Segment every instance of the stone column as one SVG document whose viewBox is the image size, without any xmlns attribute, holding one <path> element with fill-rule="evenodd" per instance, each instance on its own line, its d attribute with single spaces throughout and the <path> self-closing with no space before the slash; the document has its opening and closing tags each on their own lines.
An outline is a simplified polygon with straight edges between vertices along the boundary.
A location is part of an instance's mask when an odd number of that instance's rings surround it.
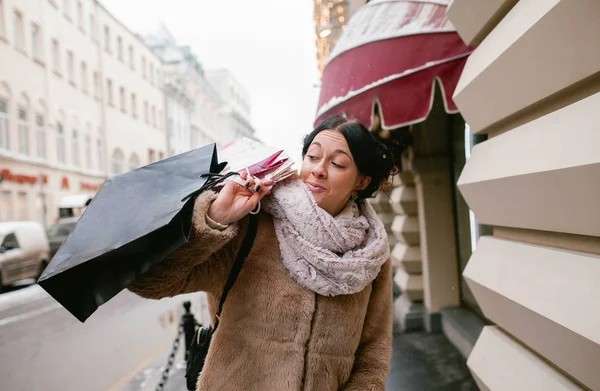
<svg viewBox="0 0 600 391">
<path fill-rule="evenodd" d="M 424 311 L 422 302 L 424 297 L 420 243 L 420 237 L 417 196 L 414 179 L 414 175 L 410 172 L 404 172 L 397 175 L 397 186 L 393 189 L 389 202 L 395 215 L 392 225 L 392 231 L 395 242 L 392 252 L 392 259 L 395 271 L 394 280 L 402 291 L 400 297 L 394 301 L 394 310 L 396 323 L 400 330 L 405 331 L 418 330 L 423 328 L 423 315 Z"/>
</svg>

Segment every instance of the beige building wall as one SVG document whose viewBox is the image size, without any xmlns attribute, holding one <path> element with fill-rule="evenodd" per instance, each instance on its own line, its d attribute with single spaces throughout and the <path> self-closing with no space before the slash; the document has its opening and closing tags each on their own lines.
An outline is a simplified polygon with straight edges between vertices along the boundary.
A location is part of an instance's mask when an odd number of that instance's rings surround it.
<svg viewBox="0 0 600 391">
<path fill-rule="evenodd" d="M 550 0 L 492 1 L 454 0 L 448 11 L 448 15 L 465 41 L 479 45 L 466 64 L 454 98 L 462 114 L 474 133 L 488 135 L 488 140 L 475 147 L 458 183 L 460 191 L 480 222 L 494 226 L 494 235 L 481 238 L 463 274 L 485 316 L 497 326 L 485 327 L 469 357 L 468 364 L 481 390 L 600 390 L 600 316 L 597 310 L 600 300 L 600 141 L 600 2 L 593 0 Z"/>
<path fill-rule="evenodd" d="M 101 104 L 93 82 L 93 75 L 99 71 L 99 58 L 90 30 L 96 3 L 90 0 L 71 3 L 71 9 L 63 9 L 59 1 L 5 0 L 0 3 L 0 107 L 0 168 L 5 179 L 0 186 L 0 220 L 18 219 L 39 221 L 47 226 L 58 216 L 58 202 L 65 195 L 76 193 L 93 194 L 105 177 L 105 143 L 102 125 Z"/>
<path fill-rule="evenodd" d="M 160 87 L 160 62 L 143 43 L 93 0 L 66 1 L 54 0 L 1 0 L 0 5 L 0 134 L 0 171 L 5 179 L 0 185 L 0 220 L 35 220 L 49 226 L 58 216 L 58 204 L 64 196 L 74 194 L 93 195 L 107 177 L 118 171 L 124 171 L 160 159 L 165 153 L 164 114 L 162 93 Z M 148 117 L 146 121 L 145 101 L 148 101 Z M 113 99 L 109 101 L 109 80 Z M 133 61 L 129 61 L 130 47 Z M 124 99 L 121 103 L 121 86 Z"/>
<path fill-rule="evenodd" d="M 107 149 L 110 162 L 108 171 L 109 175 L 118 174 L 140 166 L 154 162 L 166 156 L 166 136 L 164 119 L 165 103 L 162 87 L 162 65 L 159 58 L 142 40 L 108 12 L 105 8 L 98 6 L 98 23 L 103 76 L 102 78 L 103 98 L 106 120 Z"/>
</svg>

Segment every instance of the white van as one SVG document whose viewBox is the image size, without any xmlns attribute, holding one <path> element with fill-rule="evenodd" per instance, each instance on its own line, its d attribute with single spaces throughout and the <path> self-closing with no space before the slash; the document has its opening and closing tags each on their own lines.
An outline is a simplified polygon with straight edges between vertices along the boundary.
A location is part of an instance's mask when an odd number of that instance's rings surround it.
<svg viewBox="0 0 600 391">
<path fill-rule="evenodd" d="M 17 221 L 13 222 L 0 222 L 0 290 L 4 286 L 26 278 L 38 278 L 46 267 L 49 261 L 49 245 L 47 237 L 42 225 L 36 222 Z"/>
<path fill-rule="evenodd" d="M 66 196 L 59 200 L 59 219 L 65 218 L 76 217 L 80 217 L 83 213 L 91 201 L 92 197 L 86 194 L 76 194 L 72 195 Z"/>
</svg>

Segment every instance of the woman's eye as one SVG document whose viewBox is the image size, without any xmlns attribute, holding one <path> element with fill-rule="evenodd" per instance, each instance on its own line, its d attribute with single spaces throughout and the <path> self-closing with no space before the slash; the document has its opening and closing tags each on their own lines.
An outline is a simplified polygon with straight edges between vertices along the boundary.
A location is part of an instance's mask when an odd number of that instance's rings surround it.
<svg viewBox="0 0 600 391">
<path fill-rule="evenodd" d="M 333 162 L 332 163 L 333 165 L 338 168 L 343 168 L 345 167 L 337 163 Z"/>
<path fill-rule="evenodd" d="M 312 161 L 317 160 L 317 157 L 312 155 L 307 155 L 308 159 Z"/>
</svg>

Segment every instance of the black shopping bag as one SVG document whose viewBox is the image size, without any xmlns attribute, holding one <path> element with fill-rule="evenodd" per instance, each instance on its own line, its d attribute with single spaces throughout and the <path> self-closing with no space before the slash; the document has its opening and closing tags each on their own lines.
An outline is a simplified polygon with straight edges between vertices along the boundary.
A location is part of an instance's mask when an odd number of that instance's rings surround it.
<svg viewBox="0 0 600 391">
<path fill-rule="evenodd" d="M 107 180 L 93 199 L 73 230 L 41 276 L 37 283 L 79 320 L 83 322 L 101 305 L 105 303 L 155 265 L 163 260 L 188 241 L 192 226 L 194 195 L 213 185 L 215 176 L 207 178 L 207 174 L 218 174 L 224 167 L 226 163 L 218 164 L 215 143 L 157 162 Z"/>
</svg>

